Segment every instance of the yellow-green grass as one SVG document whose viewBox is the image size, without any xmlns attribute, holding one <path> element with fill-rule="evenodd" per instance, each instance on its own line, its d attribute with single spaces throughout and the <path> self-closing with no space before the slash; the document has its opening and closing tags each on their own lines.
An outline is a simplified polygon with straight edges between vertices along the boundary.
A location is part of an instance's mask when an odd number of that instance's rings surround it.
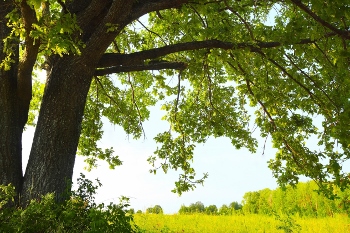
<svg viewBox="0 0 350 233">
<path fill-rule="evenodd" d="M 226 216 L 192 215 L 167 215 L 145 214 L 135 214 L 134 218 L 135 222 L 144 232 L 151 233 L 204 233 L 208 232 L 223 233 L 227 233 L 232 232 L 236 233 L 251 232 L 272 232 L 288 232 L 289 229 L 294 230 L 292 232 L 299 232 L 322 233 L 350 233 L 350 219 L 345 215 L 337 215 L 333 217 L 323 218 L 305 218 L 293 217 L 289 218 L 285 216 L 277 220 L 273 216 L 257 215 L 242 215 Z M 300 228 L 296 227 L 300 224 Z"/>
</svg>

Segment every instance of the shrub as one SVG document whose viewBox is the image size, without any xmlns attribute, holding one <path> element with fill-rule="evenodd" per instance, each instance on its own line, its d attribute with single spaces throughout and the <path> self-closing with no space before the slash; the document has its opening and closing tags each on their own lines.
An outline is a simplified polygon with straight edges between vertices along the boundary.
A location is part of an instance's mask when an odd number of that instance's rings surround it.
<svg viewBox="0 0 350 233">
<path fill-rule="evenodd" d="M 81 174 L 81 178 L 78 179 L 78 190 L 69 193 L 70 198 L 60 204 L 56 202 L 53 194 L 48 194 L 40 198 L 40 200 L 32 200 L 26 208 L 19 208 L 6 206 L 13 198 L 15 193 L 12 185 L 0 186 L 0 232 L 24 232 L 28 233 L 35 232 L 73 232 L 87 232 L 91 233 L 96 232 L 137 232 L 139 231 L 133 220 L 133 215 L 128 212 L 127 208 L 129 207 L 128 198 L 122 197 L 119 204 L 110 203 L 107 207 L 103 204 L 96 204 L 94 198 L 97 188 L 101 186 L 97 179 L 98 185 L 95 185 Z"/>
</svg>

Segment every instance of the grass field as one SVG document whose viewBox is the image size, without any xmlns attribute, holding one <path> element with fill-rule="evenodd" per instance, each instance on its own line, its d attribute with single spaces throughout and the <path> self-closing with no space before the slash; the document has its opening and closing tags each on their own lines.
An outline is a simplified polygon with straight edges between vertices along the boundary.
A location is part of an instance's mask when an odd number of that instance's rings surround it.
<svg viewBox="0 0 350 233">
<path fill-rule="evenodd" d="M 227 233 L 232 232 L 237 233 L 264 232 L 268 233 L 272 232 L 299 232 L 322 233 L 350 233 L 350 218 L 345 215 L 337 215 L 332 218 L 304 218 L 283 216 L 278 219 L 274 216 L 254 215 L 217 216 L 201 215 L 167 215 L 145 214 L 135 214 L 135 222 L 144 232 L 151 233 L 204 233 L 208 232 L 223 233 Z"/>
</svg>

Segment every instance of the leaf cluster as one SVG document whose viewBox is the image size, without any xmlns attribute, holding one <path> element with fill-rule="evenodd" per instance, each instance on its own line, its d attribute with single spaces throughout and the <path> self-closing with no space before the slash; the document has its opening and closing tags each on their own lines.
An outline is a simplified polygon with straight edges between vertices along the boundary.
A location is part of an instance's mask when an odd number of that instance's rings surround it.
<svg viewBox="0 0 350 233">
<path fill-rule="evenodd" d="M 26 1 L 35 16 L 34 22 L 32 22 L 29 29 L 27 29 L 24 21 L 29 19 L 23 18 L 21 11 L 21 1 L 16 1 L 14 10 L 9 13 L 6 17 L 7 21 L 7 25 L 11 30 L 8 36 L 3 39 L 4 46 L 2 51 L 7 55 L 1 62 L 0 67 L 6 70 L 10 70 L 11 64 L 17 62 L 13 59 L 22 58 L 29 39 L 33 41 L 33 45 L 39 44 L 38 61 L 42 60 L 41 57 L 56 54 L 62 57 L 65 54 L 80 54 L 84 45 L 79 38 L 81 31 L 77 23 L 76 15 L 68 13 L 62 10 L 62 6 L 56 1 L 40 1 L 34 0 L 32 1 Z M 37 67 L 42 66 L 41 62 L 38 62 Z"/>
</svg>

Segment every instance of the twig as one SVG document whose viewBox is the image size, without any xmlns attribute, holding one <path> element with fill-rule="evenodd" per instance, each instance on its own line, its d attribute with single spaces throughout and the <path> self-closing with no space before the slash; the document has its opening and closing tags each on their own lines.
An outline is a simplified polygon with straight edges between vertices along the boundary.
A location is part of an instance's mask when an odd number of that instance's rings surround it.
<svg viewBox="0 0 350 233">
<path fill-rule="evenodd" d="M 225 5 L 227 9 L 237 16 L 244 24 L 248 31 L 252 40 L 254 41 L 255 39 L 254 35 L 250 27 L 250 26 L 246 20 L 236 11 L 231 7 L 228 5 L 227 0 L 224 0 Z"/>
<path fill-rule="evenodd" d="M 138 19 L 137 18 L 137 22 L 144 28 L 149 32 L 153 34 L 154 34 L 159 37 L 162 42 L 166 45 L 168 45 L 162 37 L 157 33 L 149 29 Z"/>
<path fill-rule="evenodd" d="M 139 118 L 139 124 L 142 130 L 144 137 L 144 139 L 146 139 L 146 135 L 143 127 L 142 120 L 142 116 L 141 114 L 138 106 L 135 99 L 135 94 L 133 85 L 131 81 L 130 73 L 128 73 L 128 81 L 132 90 L 132 102 L 133 104 L 136 108 Z"/>
</svg>

